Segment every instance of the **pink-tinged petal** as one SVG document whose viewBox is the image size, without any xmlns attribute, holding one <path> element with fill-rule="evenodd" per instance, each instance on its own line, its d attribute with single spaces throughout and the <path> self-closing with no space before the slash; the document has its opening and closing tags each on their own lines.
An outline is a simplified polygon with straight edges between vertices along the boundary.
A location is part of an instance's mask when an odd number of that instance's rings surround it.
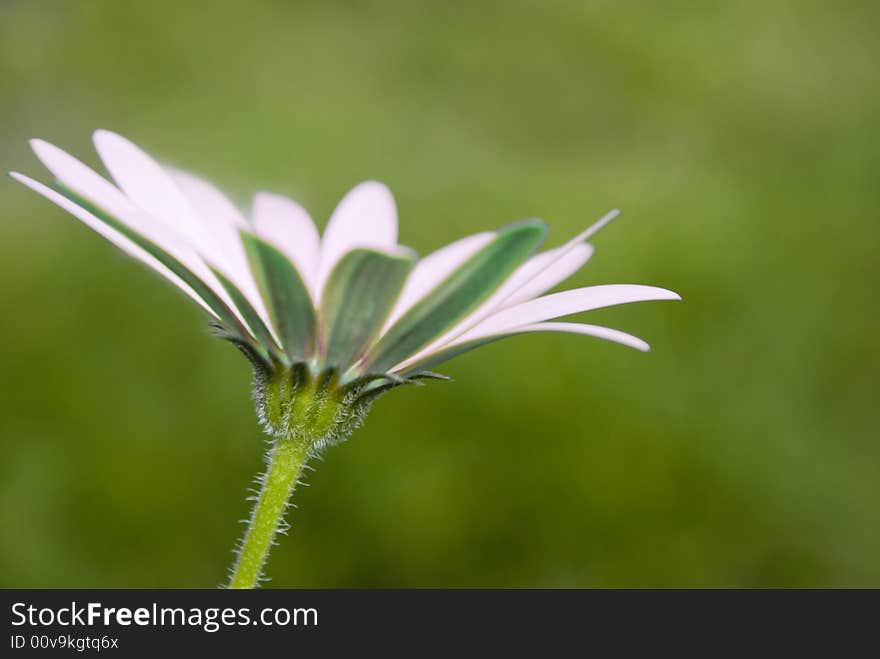
<svg viewBox="0 0 880 659">
<path fill-rule="evenodd" d="M 481 321 L 497 310 L 509 306 L 508 301 L 515 296 L 530 299 L 519 295 L 520 291 L 526 287 L 535 290 L 543 286 L 543 278 L 547 273 L 547 281 L 553 281 L 558 274 L 564 274 L 566 270 L 584 256 L 588 259 L 592 253 L 591 245 L 589 255 L 583 251 L 585 241 L 597 233 L 620 214 L 620 210 L 614 209 L 606 214 L 586 229 L 560 247 L 535 255 L 514 272 L 494 296 L 462 323 L 464 330 Z M 546 291 L 556 285 L 557 281 L 543 289 Z M 581 256 L 572 257 L 568 256 L 573 252 Z M 535 287 L 530 285 L 536 281 Z"/>
<path fill-rule="evenodd" d="M 219 258 L 209 260 L 232 281 L 241 287 L 252 279 L 239 234 L 240 229 L 248 230 L 249 226 L 243 216 L 229 199 L 213 185 L 189 173 L 166 167 L 168 174 L 187 199 L 203 225 L 211 227 L 212 241 L 219 252 Z"/>
<path fill-rule="evenodd" d="M 597 233 L 620 215 L 620 209 L 612 209 L 582 232 L 566 243 L 563 247 L 564 248 L 586 242 Z"/>
<path fill-rule="evenodd" d="M 106 130 L 97 130 L 93 136 L 94 144 L 104 164 L 120 188 L 134 204 L 155 218 L 176 229 L 196 249 L 216 266 L 225 266 L 210 227 L 196 213 L 184 194 L 160 164 L 126 138 Z"/>
<path fill-rule="evenodd" d="M 329 273 L 345 253 L 357 247 L 363 247 L 375 249 L 388 249 L 397 245 L 397 214 L 395 202 L 389 189 L 383 184 L 373 181 L 367 181 L 356 186 L 342 200 L 333 213 L 325 230 L 321 244 L 321 252 L 315 291 L 320 295 Z"/>
<path fill-rule="evenodd" d="M 589 260 L 593 253 L 593 246 L 586 244 L 578 244 L 563 252 L 561 248 L 553 249 L 535 256 L 526 264 L 534 273 L 499 305 L 499 309 L 507 308 L 529 300 L 541 295 L 566 280 L 581 268 Z"/>
<path fill-rule="evenodd" d="M 77 205 L 67 198 L 41 183 L 19 173 L 12 172 L 11 176 L 69 213 L 124 252 L 145 264 L 165 278 L 182 291 L 212 316 L 219 320 L 218 316 L 214 313 L 203 299 L 199 296 L 184 282 L 156 259 L 132 241 L 110 227 L 91 213 Z"/>
<path fill-rule="evenodd" d="M 210 229 L 213 247 L 216 251 L 214 259 L 208 258 L 242 293 L 264 323 L 272 330 L 277 339 L 277 334 L 269 321 L 268 311 L 257 286 L 248 262 L 240 236 L 240 230 L 250 231 L 251 227 L 237 208 L 221 191 L 212 184 L 190 173 L 170 167 L 163 168 L 175 185 L 180 190 L 195 213 L 202 228 Z"/>
<path fill-rule="evenodd" d="M 224 246 L 215 223 L 207 220 L 199 215 L 168 172 L 151 157 L 127 139 L 110 131 L 99 130 L 94 133 L 93 139 L 96 149 L 105 165 L 122 190 L 136 206 L 181 233 L 193 249 L 238 287 L 264 323 L 271 327 L 265 305 L 258 292 L 242 254 L 231 258 L 227 250 L 230 244 Z"/>
<path fill-rule="evenodd" d="M 141 221 L 147 219 L 143 212 L 138 211 L 119 189 L 93 170 L 61 149 L 52 144 L 39 139 L 32 139 L 30 144 L 36 156 L 58 181 L 77 194 L 117 218 L 124 221 L 133 228 Z"/>
<path fill-rule="evenodd" d="M 458 240 L 439 249 L 418 261 L 408 277 L 404 287 L 382 331 L 386 330 L 414 305 L 493 239 L 497 234 L 493 232 L 482 232 Z"/>
<path fill-rule="evenodd" d="M 135 205 L 115 186 L 85 165 L 56 146 L 41 140 L 32 140 L 31 145 L 36 155 L 58 181 L 73 192 L 146 237 L 174 256 L 178 260 L 204 280 L 212 279 L 210 271 L 178 231 L 153 217 Z M 218 289 L 222 290 L 219 282 L 214 281 L 211 286 Z"/>
<path fill-rule="evenodd" d="M 507 336 L 524 333 L 541 332 L 556 332 L 571 333 L 591 336 L 612 341 L 646 352 L 650 350 L 649 344 L 643 340 L 630 334 L 617 330 L 600 326 L 579 323 L 563 322 L 544 322 L 526 325 L 497 334 L 493 333 L 487 334 L 475 333 L 466 339 L 462 337 L 448 345 L 451 347 L 462 344 L 472 340 L 494 336 Z"/>
<path fill-rule="evenodd" d="M 621 331 L 604 327 L 579 323 L 548 322 L 526 325 L 503 332 L 475 335 L 467 339 L 461 338 L 417 360 L 413 359 L 406 360 L 392 369 L 392 373 L 403 376 L 433 368 L 464 353 L 502 339 L 526 333 L 543 332 L 558 332 L 578 334 L 604 339 L 643 351 L 650 351 L 650 346 L 642 339 Z"/>
<path fill-rule="evenodd" d="M 54 145 L 36 138 L 30 142 L 35 154 L 60 183 L 73 192 L 147 238 L 172 256 L 206 284 L 232 311 L 240 322 L 248 326 L 225 290 L 202 258 L 176 228 L 154 217 L 133 203 L 117 188 L 90 168 Z"/>
<path fill-rule="evenodd" d="M 516 333 L 541 332 L 547 331 L 580 334 L 608 340 L 645 352 L 650 350 L 649 344 L 643 340 L 635 336 L 616 329 L 587 324 L 559 322 L 543 322 L 517 328 Z"/>
<path fill-rule="evenodd" d="M 459 339 L 466 340 L 476 335 L 492 334 L 506 331 L 510 329 L 551 319 L 605 307 L 635 302 L 659 300 L 681 300 L 679 295 L 671 291 L 651 286 L 614 284 L 588 287 L 566 291 L 542 297 L 499 311 L 461 335 Z"/>
<path fill-rule="evenodd" d="M 175 168 L 166 166 L 165 170 L 185 197 L 191 206 L 204 222 L 209 223 L 215 228 L 218 224 L 231 225 L 237 229 L 245 229 L 249 228 L 248 222 L 241 212 L 229 198 L 213 184 L 208 181 L 189 172 Z"/>
<path fill-rule="evenodd" d="M 316 283 L 320 253 L 320 236 L 312 219 L 304 208 L 294 201 L 286 197 L 266 192 L 261 192 L 254 196 L 252 215 L 252 221 L 257 235 L 272 244 L 289 258 L 299 272 L 315 301 L 317 301 Z"/>
<path fill-rule="evenodd" d="M 462 322 L 456 330 L 459 334 L 483 320 L 496 311 L 507 306 L 507 301 L 525 287 L 530 285 L 534 280 L 539 279 L 537 288 L 541 286 L 540 279 L 546 272 L 550 270 L 549 281 L 553 280 L 556 264 L 563 260 L 562 272 L 570 262 L 565 262 L 569 254 L 581 250 L 584 242 L 594 235 L 619 215 L 619 211 L 615 209 L 606 214 L 586 229 L 560 247 L 533 256 L 515 271 L 493 296 L 466 318 Z M 543 290 L 549 290 L 554 284 Z M 578 257 L 574 257 L 575 263 Z"/>
<path fill-rule="evenodd" d="M 529 299 L 539 289 L 548 290 L 561 281 L 555 278 L 563 275 L 581 259 L 590 257 L 592 247 L 584 245 L 584 241 L 591 237 L 619 215 L 619 211 L 615 209 L 605 215 L 588 228 L 560 247 L 533 256 L 515 270 L 507 280 L 485 301 L 452 328 L 411 357 L 412 360 L 417 360 L 449 343 L 487 318 L 495 312 L 508 306 L 507 301 L 515 296 L 522 299 Z M 524 288 L 529 297 L 518 295 Z M 584 250 L 589 248 L 590 254 Z"/>
</svg>

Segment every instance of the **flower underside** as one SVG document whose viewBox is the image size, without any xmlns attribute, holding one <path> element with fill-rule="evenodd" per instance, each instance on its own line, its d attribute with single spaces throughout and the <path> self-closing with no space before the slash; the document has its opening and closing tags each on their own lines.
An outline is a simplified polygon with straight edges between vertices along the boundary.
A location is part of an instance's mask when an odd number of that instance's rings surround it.
<svg viewBox="0 0 880 659">
<path fill-rule="evenodd" d="M 239 348 L 253 364 L 258 416 L 271 438 L 265 473 L 258 478 L 259 491 L 228 582 L 231 589 L 258 586 L 275 535 L 285 529 L 284 513 L 307 462 L 326 446 L 345 440 L 362 421 L 373 401 L 388 389 L 430 378 L 444 378 L 430 369 L 469 350 L 509 336 L 544 331 L 589 335 L 647 351 L 643 340 L 617 330 L 586 324 L 553 320 L 584 311 L 638 301 L 680 299 L 672 291 L 643 285 L 600 285 L 546 294 L 583 266 L 593 253 L 589 238 L 617 215 L 615 210 L 561 246 L 537 253 L 547 228 L 541 220 L 527 220 L 460 239 L 420 259 L 397 241 L 397 212 L 389 189 L 377 182 L 363 182 L 347 194 L 334 211 L 322 236 L 305 210 L 287 197 L 259 192 L 247 217 L 213 185 L 188 173 L 164 167 L 126 139 L 107 131 L 96 131 L 93 141 L 113 183 L 54 145 L 33 139 L 33 151 L 56 179 L 51 187 L 16 172 L 13 177 L 78 218 L 127 254 L 149 266 L 182 291 L 208 314 L 216 333 Z"/>
<path fill-rule="evenodd" d="M 12 176 L 77 217 L 125 252 L 159 272 L 207 312 L 218 334 L 241 348 L 264 379 L 282 371 L 292 379 L 329 382 L 346 396 L 362 395 L 433 375 L 430 369 L 470 349 L 516 334 L 549 331 L 591 335 L 647 351 L 645 341 L 619 331 L 580 323 L 547 321 L 580 312 L 629 302 L 680 298 L 670 290 L 640 285 L 593 286 L 544 295 L 584 265 L 594 250 L 586 241 L 617 214 L 615 210 L 562 246 L 535 254 L 547 231 L 541 220 L 527 220 L 460 239 L 420 259 L 397 241 L 397 213 L 390 191 L 378 182 L 363 182 L 346 195 L 332 215 L 322 237 L 303 207 L 283 196 L 263 192 L 256 195 L 249 218 L 244 216 L 217 188 L 196 176 L 162 166 L 128 140 L 108 131 L 96 131 L 94 144 L 115 185 L 60 149 L 39 139 L 31 142 L 36 155 L 56 178 L 52 188 L 16 172 Z"/>
</svg>

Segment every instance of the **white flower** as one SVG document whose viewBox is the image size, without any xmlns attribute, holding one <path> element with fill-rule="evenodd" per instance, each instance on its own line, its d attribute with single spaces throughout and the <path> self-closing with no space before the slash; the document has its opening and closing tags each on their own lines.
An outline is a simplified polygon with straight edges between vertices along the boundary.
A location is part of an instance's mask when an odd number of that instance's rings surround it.
<svg viewBox="0 0 880 659">
<path fill-rule="evenodd" d="M 615 210 L 560 247 L 534 254 L 547 229 L 541 220 L 529 220 L 463 238 L 419 259 L 411 249 L 398 244 L 396 207 L 389 189 L 377 182 L 360 183 L 341 200 L 321 237 L 308 213 L 294 201 L 279 195 L 260 191 L 247 218 L 213 185 L 192 175 L 163 166 L 125 138 L 102 129 L 94 134 L 94 145 L 115 184 L 60 149 L 39 139 L 31 142 L 34 152 L 57 180 L 52 188 L 16 172 L 12 176 L 77 217 L 112 243 L 167 278 L 206 311 L 225 336 L 270 370 L 305 364 L 311 376 L 333 370 L 340 384 L 384 378 L 404 382 L 467 350 L 504 337 L 540 331 L 566 332 L 603 338 L 646 351 L 648 346 L 643 340 L 617 330 L 581 323 L 548 321 L 584 311 L 637 301 L 681 299 L 672 291 L 644 285 L 600 285 L 544 295 L 583 266 L 594 252 L 587 240 L 618 214 Z"/>
<path fill-rule="evenodd" d="M 272 435 L 265 474 L 258 479 L 260 490 L 230 578 L 230 588 L 255 588 L 292 493 L 309 459 L 328 445 L 342 441 L 359 425 L 374 399 L 392 387 L 437 375 L 427 370 L 481 344 L 523 333 L 550 331 L 595 336 L 647 351 L 647 343 L 619 330 L 572 322 L 547 322 L 579 312 L 631 302 L 680 298 L 670 290 L 640 285 L 593 286 L 544 295 L 584 265 L 594 250 L 586 241 L 618 214 L 615 210 L 560 247 L 534 254 L 547 232 L 543 221 L 528 220 L 464 238 L 421 258 L 397 242 L 397 215 L 391 192 L 379 182 L 363 182 L 347 194 L 333 212 L 322 238 L 305 210 L 289 198 L 264 192 L 257 194 L 247 218 L 213 185 L 189 174 L 162 166 L 129 141 L 109 131 L 96 131 L 93 142 L 115 185 L 60 149 L 39 139 L 30 142 L 37 156 L 57 180 L 52 188 L 16 172 L 13 177 L 74 215 L 105 238 L 173 283 L 209 314 L 220 335 L 237 345 L 254 364 L 256 409 L 268 433 Z"/>
</svg>

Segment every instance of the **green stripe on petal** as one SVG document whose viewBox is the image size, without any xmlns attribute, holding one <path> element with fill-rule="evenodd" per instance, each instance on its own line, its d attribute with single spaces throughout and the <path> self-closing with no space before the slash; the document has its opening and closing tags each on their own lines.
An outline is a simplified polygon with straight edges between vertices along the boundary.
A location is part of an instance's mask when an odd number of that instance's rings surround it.
<svg viewBox="0 0 880 659">
<path fill-rule="evenodd" d="M 342 373 L 360 357 L 367 348 L 374 342 L 400 293 L 407 276 L 415 261 L 414 254 L 394 254 L 359 248 L 348 252 L 333 269 L 328 278 L 321 300 L 322 352 L 326 365 L 338 367 Z"/>
<path fill-rule="evenodd" d="M 284 353 L 268 328 L 250 303 L 236 285 L 217 269 L 209 265 L 207 265 L 226 291 L 259 342 L 274 356 L 280 361 L 285 362 Z"/>
<path fill-rule="evenodd" d="M 210 308 L 233 335 L 249 344 L 254 343 L 251 333 L 242 324 L 225 302 L 199 277 L 167 252 L 150 240 L 98 207 L 78 195 L 59 182 L 52 187 L 60 194 L 89 212 L 110 227 L 130 240 L 153 257 L 190 287 Z M 259 346 L 254 346 L 260 353 Z"/>
<path fill-rule="evenodd" d="M 272 245 L 252 234 L 240 232 L 246 254 L 262 297 L 266 302 L 271 319 L 291 363 L 306 361 L 312 357 L 315 342 L 316 316 L 310 295 L 299 272 L 286 255 Z"/>
<path fill-rule="evenodd" d="M 370 351 L 361 370 L 365 372 L 384 372 L 412 355 L 453 326 L 485 300 L 542 241 L 546 232 L 545 224 L 536 219 L 511 225 L 499 231 L 496 238 L 472 257 L 417 303 L 388 330 Z"/>
</svg>

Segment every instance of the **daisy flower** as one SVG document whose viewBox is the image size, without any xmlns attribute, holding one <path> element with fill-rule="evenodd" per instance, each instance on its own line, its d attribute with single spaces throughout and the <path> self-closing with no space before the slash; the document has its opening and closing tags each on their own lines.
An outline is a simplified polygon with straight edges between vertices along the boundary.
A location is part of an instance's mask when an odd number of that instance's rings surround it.
<svg viewBox="0 0 880 659">
<path fill-rule="evenodd" d="M 372 180 L 355 186 L 339 203 L 321 235 L 307 212 L 295 200 L 265 191 L 255 195 L 249 215 L 245 215 L 213 184 L 186 172 L 163 166 L 127 139 L 103 129 L 94 134 L 94 145 L 111 178 L 106 178 L 62 150 L 42 140 L 31 140 L 33 151 L 55 179 L 50 186 L 14 171 L 11 176 L 79 219 L 123 251 L 163 276 L 206 312 L 218 335 L 236 345 L 253 364 L 257 412 L 271 439 L 266 472 L 258 479 L 260 490 L 230 578 L 230 587 L 254 587 L 259 581 L 275 534 L 285 529 L 284 511 L 306 463 L 326 446 L 344 440 L 360 424 L 373 401 L 391 388 L 431 378 L 444 378 L 431 369 L 463 353 L 496 340 L 527 333 L 561 332 L 601 338 L 645 351 L 645 341 L 616 329 L 556 319 L 581 312 L 631 302 L 681 299 L 672 291 L 645 285 L 599 285 L 546 294 L 583 266 L 594 252 L 588 240 L 619 213 L 612 211 L 563 245 L 536 253 L 547 232 L 543 221 L 530 219 L 462 238 L 419 259 L 413 250 L 398 243 L 397 209 L 388 187 Z"/>
</svg>

